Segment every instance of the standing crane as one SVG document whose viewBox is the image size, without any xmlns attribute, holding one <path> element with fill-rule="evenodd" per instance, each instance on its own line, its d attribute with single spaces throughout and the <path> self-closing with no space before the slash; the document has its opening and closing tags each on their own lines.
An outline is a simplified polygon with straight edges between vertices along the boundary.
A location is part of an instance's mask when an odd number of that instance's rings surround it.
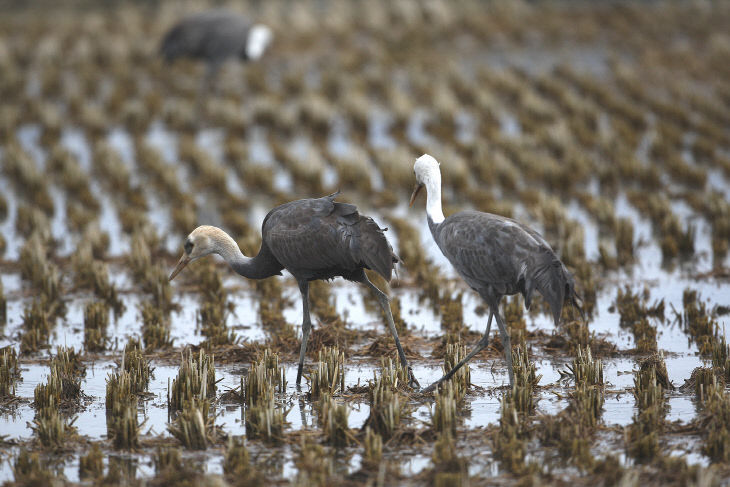
<svg viewBox="0 0 730 487">
<path fill-rule="evenodd" d="M 485 334 L 472 351 L 441 378 L 422 392 L 431 392 L 442 382 L 448 379 L 475 355 L 488 346 L 492 317 L 496 318 L 504 349 L 509 373 L 510 385 L 514 386 L 514 377 L 510 336 L 499 313 L 499 304 L 503 296 L 521 293 L 525 300 L 525 306 L 529 309 L 534 290 L 539 291 L 550 307 L 556 328 L 559 322 L 564 302 L 568 298 L 582 314 L 582 310 L 575 299 L 580 299 L 574 288 L 574 279 L 550 246 L 538 232 L 512 219 L 488 213 L 475 211 L 462 211 L 445 218 L 441 207 L 441 176 L 439 164 L 432 156 L 425 154 L 415 161 L 414 171 L 417 182 L 409 202 L 412 206 L 421 188 L 426 187 L 427 193 L 426 213 L 430 231 L 440 250 L 470 287 L 479 294 L 489 307 L 490 313 Z"/>
<path fill-rule="evenodd" d="M 210 254 L 218 254 L 239 274 L 250 279 L 261 279 L 280 274 L 282 269 L 288 270 L 296 279 L 302 296 L 303 310 L 302 336 L 296 384 L 300 385 L 307 342 L 312 328 L 309 306 L 309 281 L 324 280 L 340 276 L 348 280 L 364 284 L 372 290 L 385 313 L 388 326 L 395 342 L 401 363 L 408 370 L 410 386 L 420 388 L 410 367 L 398 337 L 387 296 L 367 278 L 364 269 L 371 269 L 390 281 L 394 264 L 400 260 L 394 253 L 381 228 L 369 217 L 359 214 L 355 205 L 335 201 L 336 193 L 322 198 L 296 200 L 276 207 L 267 214 L 262 224 L 262 244 L 258 254 L 251 258 L 244 256 L 235 242 L 225 231 L 213 226 L 199 226 L 189 234 L 184 243 L 184 253 L 170 276 L 170 281 L 190 262 Z"/>
<path fill-rule="evenodd" d="M 202 91 L 209 89 L 218 70 L 227 59 L 239 58 L 244 61 L 257 60 L 261 57 L 273 38 L 273 34 L 270 28 L 262 24 L 251 24 L 245 17 L 225 9 L 215 9 L 194 14 L 181 20 L 166 33 L 161 43 L 160 52 L 168 63 L 180 58 L 189 58 L 205 60 L 207 68 Z"/>
</svg>

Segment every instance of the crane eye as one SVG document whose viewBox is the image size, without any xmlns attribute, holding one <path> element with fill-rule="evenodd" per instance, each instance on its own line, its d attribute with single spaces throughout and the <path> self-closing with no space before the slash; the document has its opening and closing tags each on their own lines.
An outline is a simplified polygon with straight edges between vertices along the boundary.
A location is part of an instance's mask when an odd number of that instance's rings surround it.
<svg viewBox="0 0 730 487">
<path fill-rule="evenodd" d="M 185 252 L 188 254 L 190 254 L 191 253 L 194 246 L 193 242 L 189 240 L 187 240 L 184 245 Z"/>
</svg>

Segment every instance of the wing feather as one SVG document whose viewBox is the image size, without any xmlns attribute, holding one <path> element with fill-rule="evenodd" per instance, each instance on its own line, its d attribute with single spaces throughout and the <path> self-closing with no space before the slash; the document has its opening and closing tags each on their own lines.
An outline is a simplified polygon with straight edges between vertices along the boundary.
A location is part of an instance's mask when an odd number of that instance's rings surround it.
<svg viewBox="0 0 730 487">
<path fill-rule="evenodd" d="M 318 275 L 329 272 L 350 273 L 364 267 L 372 269 L 389 279 L 392 271 L 394 255 L 382 231 L 372 219 L 359 214 L 355 205 L 334 202 L 335 194 L 324 198 L 299 200 L 282 205 L 271 211 L 264 221 L 262 234 L 273 254 L 286 268 L 296 275 Z"/>
<path fill-rule="evenodd" d="M 439 226 L 438 243 L 444 254 L 463 278 L 473 287 L 479 289 L 490 287 L 498 294 L 511 294 L 518 291 L 522 282 L 526 281 L 531 268 L 535 267 L 535 258 L 546 252 L 552 253 L 550 247 L 538 233 L 511 219 L 480 212 L 461 212 L 449 217 Z"/>
<path fill-rule="evenodd" d="M 566 294 L 575 302 L 575 295 L 573 277 L 541 235 L 532 229 L 511 219 L 480 212 L 466 211 L 451 216 L 438 226 L 434 236 L 444 254 L 469 285 L 478 290 L 487 290 L 499 296 L 520 292 L 524 295 L 526 308 L 530 307 L 533 292 L 537 290 L 549 304 L 557 326 Z"/>
</svg>

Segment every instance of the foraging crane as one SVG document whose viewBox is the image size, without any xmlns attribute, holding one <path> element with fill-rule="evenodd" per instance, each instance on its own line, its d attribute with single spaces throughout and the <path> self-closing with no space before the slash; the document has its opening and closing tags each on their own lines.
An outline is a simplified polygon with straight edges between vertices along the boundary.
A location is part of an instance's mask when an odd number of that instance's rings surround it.
<svg viewBox="0 0 730 487">
<path fill-rule="evenodd" d="M 322 198 L 297 200 L 276 207 L 267 214 L 262 224 L 262 244 L 258 254 L 252 258 L 244 256 L 235 242 L 226 232 L 214 226 L 199 226 L 189 234 L 184 244 L 184 253 L 168 279 L 172 280 L 190 262 L 210 254 L 218 254 L 239 274 L 250 279 L 261 279 L 280 274 L 282 269 L 288 270 L 297 280 L 302 297 L 303 308 L 302 338 L 296 383 L 300 384 L 307 343 L 311 328 L 309 305 L 309 281 L 324 280 L 340 276 L 348 280 L 364 284 L 372 290 L 386 315 L 387 323 L 395 342 L 402 365 L 408 369 L 409 383 L 412 387 L 420 388 L 409 365 L 397 334 L 389 304 L 389 298 L 367 278 L 364 269 L 374 270 L 389 282 L 394 265 L 399 260 L 392 250 L 381 228 L 369 217 L 359 214 L 355 205 L 335 201 L 337 193 Z"/>
<path fill-rule="evenodd" d="M 171 62 L 179 58 L 192 58 L 205 60 L 208 65 L 203 87 L 207 88 L 220 67 L 228 59 L 239 58 L 245 61 L 259 59 L 272 40 L 273 34 L 270 28 L 262 24 L 251 25 L 245 17 L 224 9 L 217 9 L 198 13 L 185 18 L 175 25 L 165 34 L 160 47 L 160 52 L 167 62 Z"/>
<path fill-rule="evenodd" d="M 441 206 L 441 176 L 439 164 L 432 156 L 425 154 L 415 161 L 414 170 L 417 183 L 409 201 L 412 206 L 420 189 L 425 186 L 427 191 L 427 220 L 432 236 L 442 252 L 469 286 L 479 294 L 489 307 L 490 313 L 485 334 L 471 352 L 440 379 L 422 391 L 429 392 L 448 379 L 461 367 L 488 345 L 492 317 L 496 318 L 505 352 L 511 387 L 514 383 L 510 336 L 499 313 L 499 303 L 503 296 L 521 293 L 525 300 L 525 306 L 529 309 L 533 292 L 537 290 L 549 304 L 556 327 L 559 322 L 564 301 L 568 298 L 582 314 L 582 310 L 575 299 L 580 299 L 574 289 L 573 277 L 540 234 L 527 226 L 505 217 L 477 211 L 462 211 L 445 218 Z"/>
</svg>

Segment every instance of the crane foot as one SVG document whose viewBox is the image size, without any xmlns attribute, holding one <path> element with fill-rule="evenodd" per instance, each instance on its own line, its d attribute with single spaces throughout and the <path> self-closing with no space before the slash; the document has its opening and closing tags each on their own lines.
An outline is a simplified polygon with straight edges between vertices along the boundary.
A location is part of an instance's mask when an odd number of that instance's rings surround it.
<svg viewBox="0 0 730 487">
<path fill-rule="evenodd" d="M 408 368 L 408 372 L 409 384 L 408 382 L 409 387 L 410 387 L 415 390 L 420 390 L 421 387 L 414 374 L 412 369 L 409 365 Z"/>
</svg>

